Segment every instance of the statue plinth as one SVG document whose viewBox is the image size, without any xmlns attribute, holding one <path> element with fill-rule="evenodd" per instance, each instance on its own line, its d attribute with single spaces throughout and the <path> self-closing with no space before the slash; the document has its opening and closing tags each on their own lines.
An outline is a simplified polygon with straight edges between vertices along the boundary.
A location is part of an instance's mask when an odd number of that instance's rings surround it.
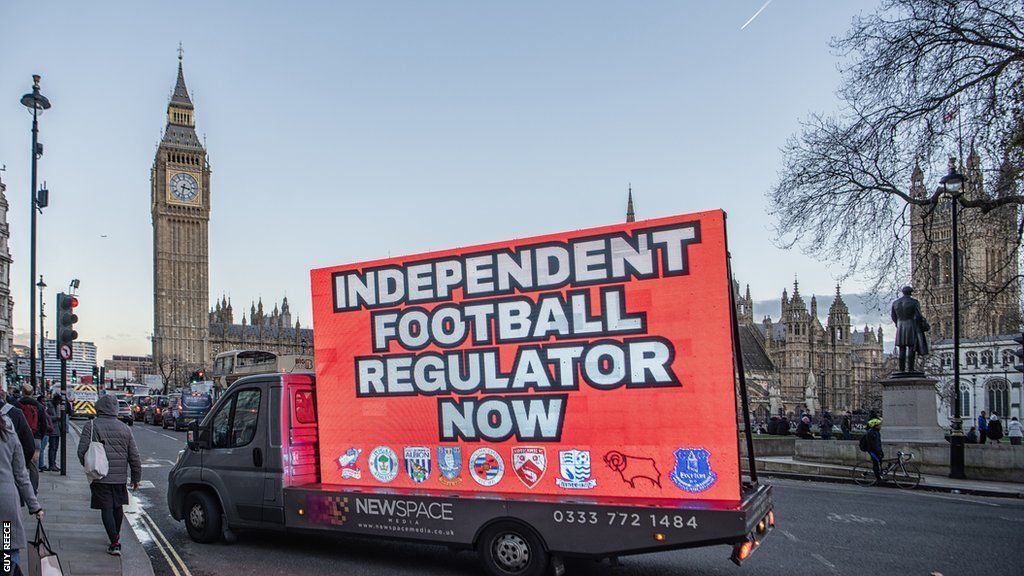
<svg viewBox="0 0 1024 576">
<path fill-rule="evenodd" d="M 938 424 L 936 384 L 937 380 L 926 376 L 922 373 L 911 373 L 905 372 L 892 374 L 889 378 L 881 381 L 883 400 L 883 439 L 887 442 L 945 442 L 945 432 Z"/>
</svg>

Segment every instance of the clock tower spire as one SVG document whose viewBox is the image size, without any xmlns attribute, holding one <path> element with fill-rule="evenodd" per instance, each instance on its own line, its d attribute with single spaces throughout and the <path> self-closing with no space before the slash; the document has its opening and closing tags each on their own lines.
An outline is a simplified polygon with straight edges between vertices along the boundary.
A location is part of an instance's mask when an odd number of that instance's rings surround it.
<svg viewBox="0 0 1024 576">
<path fill-rule="evenodd" d="M 210 168 L 205 148 L 195 133 L 194 107 L 186 86 L 183 69 L 183 51 L 179 45 L 177 79 L 167 107 L 166 125 L 151 171 L 151 209 L 153 229 L 154 269 L 154 309 L 153 358 L 160 372 L 168 375 L 174 365 L 178 374 L 206 367 L 209 361 L 208 291 L 208 225 L 210 213 Z"/>
</svg>

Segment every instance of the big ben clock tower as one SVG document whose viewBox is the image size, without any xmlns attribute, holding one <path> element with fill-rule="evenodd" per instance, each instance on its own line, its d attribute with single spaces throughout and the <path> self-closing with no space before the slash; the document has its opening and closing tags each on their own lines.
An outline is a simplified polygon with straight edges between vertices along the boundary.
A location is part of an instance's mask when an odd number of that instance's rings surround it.
<svg viewBox="0 0 1024 576">
<path fill-rule="evenodd" d="M 154 270 L 154 313 L 153 360 L 162 373 L 168 374 L 173 370 L 183 373 L 203 367 L 209 361 L 208 274 L 208 226 L 210 211 L 210 169 L 206 152 L 195 131 L 194 109 L 185 84 L 182 66 L 180 49 L 176 86 L 167 108 L 167 122 L 151 171 L 151 207 L 153 230 Z"/>
</svg>

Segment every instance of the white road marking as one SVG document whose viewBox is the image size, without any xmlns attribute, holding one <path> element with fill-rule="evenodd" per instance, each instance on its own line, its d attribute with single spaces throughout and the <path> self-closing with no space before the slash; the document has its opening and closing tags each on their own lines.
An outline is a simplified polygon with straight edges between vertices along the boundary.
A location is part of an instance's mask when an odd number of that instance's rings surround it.
<svg viewBox="0 0 1024 576">
<path fill-rule="evenodd" d="M 794 542 L 799 542 L 799 540 L 795 535 L 788 531 L 780 528 L 780 532 L 789 539 Z"/>
<path fill-rule="evenodd" d="M 817 560 L 825 566 L 831 571 L 836 571 L 836 565 L 830 562 L 823 557 L 819 554 L 815 553 L 811 553 L 810 556 Z"/>
<path fill-rule="evenodd" d="M 967 498 L 961 497 L 951 496 L 922 492 L 908 492 L 918 496 L 950 500 L 958 502 L 963 502 L 979 504 L 994 507 L 1000 507 L 1003 505 L 1000 504 Z"/>
</svg>

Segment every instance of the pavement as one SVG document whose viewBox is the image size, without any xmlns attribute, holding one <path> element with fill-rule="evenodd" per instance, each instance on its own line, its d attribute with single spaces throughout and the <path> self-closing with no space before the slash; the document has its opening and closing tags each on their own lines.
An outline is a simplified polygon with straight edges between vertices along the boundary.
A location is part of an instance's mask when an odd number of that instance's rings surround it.
<svg viewBox="0 0 1024 576">
<path fill-rule="evenodd" d="M 854 483 L 850 466 L 796 460 L 791 456 L 756 457 L 758 473 L 763 475 L 800 480 L 807 480 L 843 483 Z M 1024 484 L 1017 483 L 964 479 L 954 479 L 944 476 L 922 474 L 922 481 L 917 489 L 939 492 L 968 494 L 982 496 L 1010 498 L 1024 498 Z"/>
<path fill-rule="evenodd" d="M 731 550 L 727 545 L 621 557 L 618 565 L 586 559 L 566 559 L 566 576 L 748 576 L 932 574 L 954 575 L 982 573 L 986 576 L 1019 576 L 1024 573 L 1024 557 L 1019 550 L 1024 527 L 1024 501 L 963 494 L 901 490 L 775 478 L 763 479 L 773 487 L 777 527 L 753 556 L 738 570 L 728 559 Z M 185 434 L 138 423 L 134 429 L 144 464 L 144 477 L 154 484 L 139 491 L 139 517 L 146 519 L 147 530 L 139 530 L 157 576 L 208 576 L 249 573 L 312 576 L 478 576 L 482 573 L 475 554 L 442 546 L 357 537 L 335 537 L 240 531 L 236 543 L 199 544 L 190 540 L 183 524 L 169 517 L 165 496 L 167 472 L 184 445 Z"/>
<path fill-rule="evenodd" d="M 51 472 L 40 472 L 39 490 L 37 496 L 45 512 L 43 524 L 50 543 L 59 558 L 65 576 L 110 576 L 120 574 L 135 576 L 152 576 L 154 572 L 150 559 L 126 518 L 121 535 L 122 553 L 120 557 L 108 555 L 106 551 L 109 543 L 102 525 L 99 511 L 90 509 L 90 489 L 83 467 L 79 464 L 76 453 L 79 435 L 75 429 L 80 423 L 73 422 L 68 434 L 67 472 L 65 476 Z M 35 532 L 36 520 L 23 508 L 23 521 L 30 539 Z"/>
</svg>

